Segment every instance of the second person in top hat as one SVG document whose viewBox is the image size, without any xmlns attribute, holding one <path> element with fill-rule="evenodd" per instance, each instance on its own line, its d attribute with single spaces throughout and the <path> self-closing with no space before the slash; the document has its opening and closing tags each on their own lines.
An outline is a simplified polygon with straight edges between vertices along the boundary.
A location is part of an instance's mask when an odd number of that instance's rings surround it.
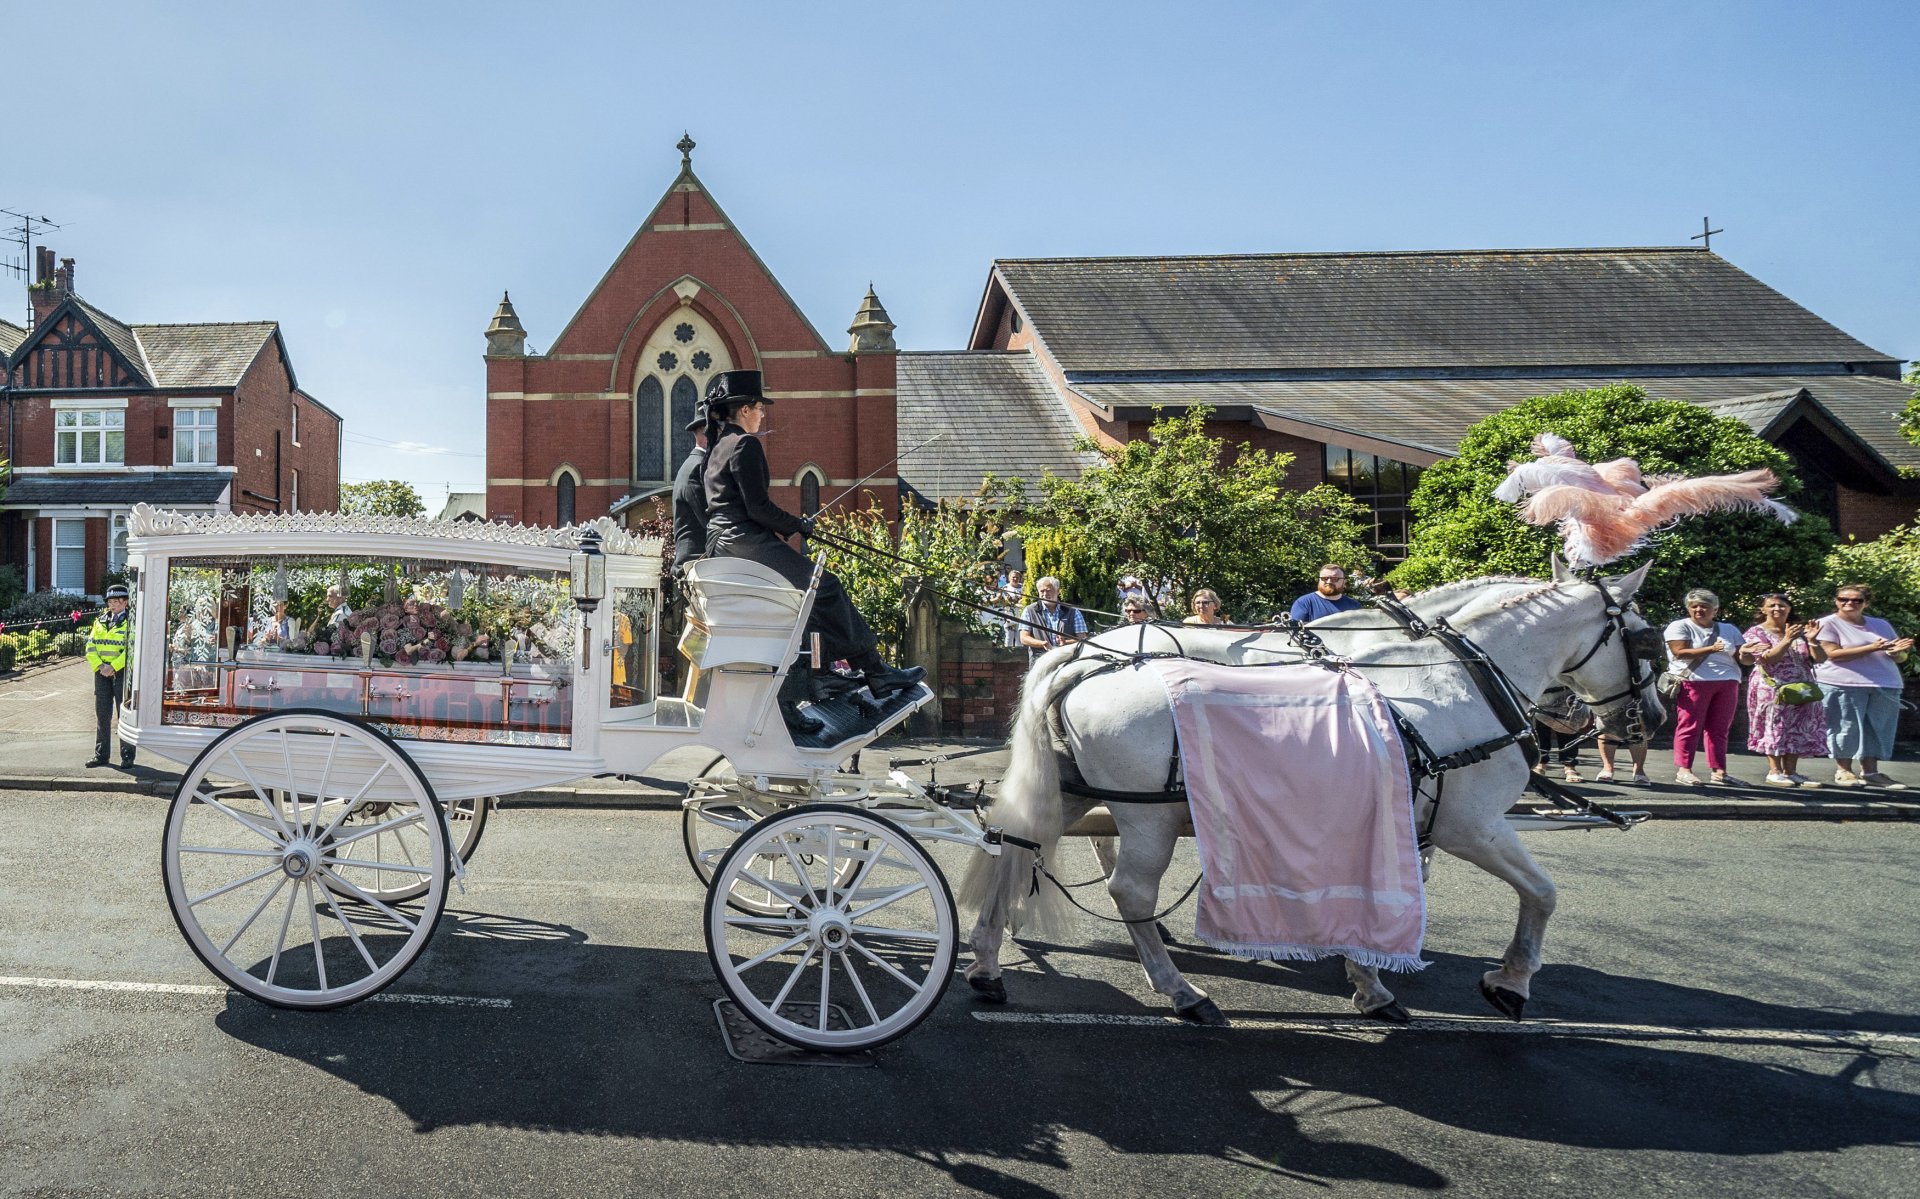
<svg viewBox="0 0 1920 1199">
<path fill-rule="evenodd" d="M 757 434 L 773 401 L 764 398 L 760 371 L 740 370 L 720 373 L 710 382 L 706 394 L 708 456 L 704 484 L 707 507 L 707 556 L 746 558 L 772 568 L 795 587 L 805 588 L 811 580 L 812 563 L 785 539 L 811 530 L 811 522 L 786 512 L 769 498 L 770 468 Z M 920 668 L 893 670 L 879 657 L 873 633 L 831 571 L 822 573 L 807 629 L 820 634 L 827 660 L 844 659 L 865 675 L 869 692 L 881 700 L 919 683 L 924 673 Z M 796 709 L 785 695 L 780 706 L 790 729 L 797 733 L 819 732 L 822 723 Z"/>
</svg>

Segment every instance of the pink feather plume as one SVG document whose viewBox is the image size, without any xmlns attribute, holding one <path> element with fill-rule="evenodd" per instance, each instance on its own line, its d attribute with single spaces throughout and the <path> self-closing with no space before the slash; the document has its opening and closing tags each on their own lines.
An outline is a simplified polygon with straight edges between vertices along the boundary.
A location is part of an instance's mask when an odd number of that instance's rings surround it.
<svg viewBox="0 0 1920 1199">
<path fill-rule="evenodd" d="M 1503 501 L 1522 504 L 1521 519 L 1539 526 L 1557 523 L 1569 561 L 1598 566 L 1617 560 L 1644 545 L 1651 533 L 1684 517 L 1719 511 L 1759 511 L 1791 524 L 1799 514 L 1770 497 L 1779 480 L 1766 469 L 1695 479 L 1674 475 L 1643 477 L 1636 461 L 1625 457 L 1593 466 L 1579 459 L 1568 441 L 1546 432 L 1533 441 L 1534 462 L 1515 464 L 1494 495 Z"/>
</svg>

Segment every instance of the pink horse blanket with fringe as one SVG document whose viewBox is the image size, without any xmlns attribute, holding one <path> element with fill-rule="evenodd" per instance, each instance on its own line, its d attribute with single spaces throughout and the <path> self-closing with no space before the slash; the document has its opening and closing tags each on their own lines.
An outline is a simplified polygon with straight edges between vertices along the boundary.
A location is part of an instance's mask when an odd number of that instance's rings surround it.
<svg viewBox="0 0 1920 1199">
<path fill-rule="evenodd" d="M 1361 677 L 1310 665 L 1239 667 L 1181 659 L 1150 660 L 1169 694 L 1203 873 L 1195 931 L 1209 945 L 1237 956 L 1271 959 L 1312 959 L 1341 955 L 1375 968 L 1402 971 L 1422 970 L 1425 906 L 1405 751 L 1384 698 Z"/>
</svg>

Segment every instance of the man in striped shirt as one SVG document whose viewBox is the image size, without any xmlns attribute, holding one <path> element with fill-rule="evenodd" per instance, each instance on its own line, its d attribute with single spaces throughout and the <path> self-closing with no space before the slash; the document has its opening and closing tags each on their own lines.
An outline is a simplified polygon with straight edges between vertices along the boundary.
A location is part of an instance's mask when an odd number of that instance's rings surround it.
<svg viewBox="0 0 1920 1199">
<path fill-rule="evenodd" d="M 1021 617 L 1028 623 L 1020 627 L 1020 642 L 1029 649 L 1030 665 L 1048 650 L 1068 642 L 1082 640 L 1088 632 L 1083 614 L 1076 608 L 1060 601 L 1061 584 L 1057 578 L 1049 576 L 1039 580 L 1035 588 L 1039 600 L 1024 610 Z"/>
</svg>

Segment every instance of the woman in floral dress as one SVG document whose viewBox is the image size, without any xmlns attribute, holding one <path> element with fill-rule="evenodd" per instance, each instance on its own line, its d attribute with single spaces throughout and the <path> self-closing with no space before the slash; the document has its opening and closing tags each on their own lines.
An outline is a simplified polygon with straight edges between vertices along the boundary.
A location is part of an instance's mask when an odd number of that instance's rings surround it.
<svg viewBox="0 0 1920 1199">
<path fill-rule="evenodd" d="M 1760 604 L 1760 621 L 1745 632 L 1741 658 L 1754 666 L 1748 679 L 1749 749 L 1767 755 L 1768 765 L 1767 784 L 1784 787 L 1817 785 L 1797 771 L 1800 756 L 1824 757 L 1828 751 L 1826 719 L 1821 704 L 1781 705 L 1776 700 L 1776 688 L 1788 683 L 1813 681 L 1812 665 L 1826 656 L 1815 636 L 1813 623 L 1796 623 L 1792 603 L 1783 593 L 1768 593 Z"/>
</svg>

